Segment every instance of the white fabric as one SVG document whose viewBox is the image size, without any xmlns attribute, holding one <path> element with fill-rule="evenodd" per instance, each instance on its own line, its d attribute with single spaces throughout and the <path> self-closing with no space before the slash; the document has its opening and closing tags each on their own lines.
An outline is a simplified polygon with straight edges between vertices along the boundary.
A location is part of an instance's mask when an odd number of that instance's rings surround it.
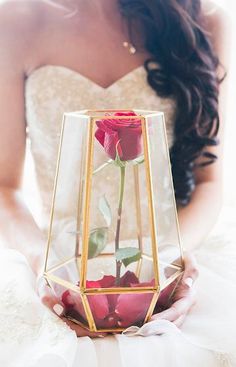
<svg viewBox="0 0 236 367">
<path fill-rule="evenodd" d="M 196 287 L 198 299 L 180 330 L 167 321 L 156 321 L 144 326 L 140 329 L 129 329 L 129 333 L 93 340 L 87 337 L 79 338 L 64 323 L 41 304 L 35 291 L 35 279 L 24 257 L 15 250 L 0 250 L 0 365 L 6 367 L 127 367 L 201 367 L 223 367 L 236 366 L 236 313 L 235 309 L 236 299 L 236 241 L 235 224 L 229 215 L 229 220 L 217 228 L 213 234 L 204 242 L 196 254 L 199 265 L 200 275 L 194 286 Z M 104 108 L 132 108 L 133 106 L 148 109 L 162 110 L 166 113 L 169 144 L 172 144 L 172 125 L 175 103 L 170 100 L 163 100 L 156 96 L 146 82 L 145 72 L 143 68 L 138 68 L 105 90 L 77 73 L 63 67 L 45 66 L 33 72 L 26 84 L 26 110 L 33 155 L 35 162 L 38 182 L 44 210 L 44 226 L 47 222 L 54 171 L 54 160 L 56 153 L 62 112 L 95 107 Z"/>
</svg>

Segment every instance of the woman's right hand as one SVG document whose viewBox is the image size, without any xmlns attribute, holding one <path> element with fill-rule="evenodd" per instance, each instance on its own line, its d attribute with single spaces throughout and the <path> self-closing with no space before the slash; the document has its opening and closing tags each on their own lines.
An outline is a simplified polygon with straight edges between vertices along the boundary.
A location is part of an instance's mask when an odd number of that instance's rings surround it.
<svg viewBox="0 0 236 367">
<path fill-rule="evenodd" d="M 76 335 L 79 337 L 87 336 L 92 338 L 103 337 L 107 334 L 106 333 L 96 332 L 92 332 L 82 327 L 67 319 L 64 315 L 64 308 L 62 303 L 59 298 L 55 295 L 52 289 L 47 285 L 45 280 L 42 276 L 38 276 L 37 281 L 37 291 L 42 303 L 65 322 L 69 326 L 71 330 L 75 331 Z"/>
</svg>

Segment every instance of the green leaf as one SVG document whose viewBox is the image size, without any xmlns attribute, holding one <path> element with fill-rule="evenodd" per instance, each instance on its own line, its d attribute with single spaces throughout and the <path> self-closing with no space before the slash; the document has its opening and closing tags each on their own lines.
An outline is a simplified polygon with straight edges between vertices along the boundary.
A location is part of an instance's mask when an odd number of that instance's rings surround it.
<svg viewBox="0 0 236 367">
<path fill-rule="evenodd" d="M 141 258 L 141 253 L 139 249 L 132 247 L 128 247 L 124 248 L 121 248 L 116 251 L 116 259 L 117 261 L 121 261 L 124 265 L 126 267 L 130 264 L 137 261 Z"/>
<path fill-rule="evenodd" d="M 141 164 L 144 163 L 145 160 L 144 155 L 142 155 L 130 161 L 129 162 L 135 165 L 137 164 Z"/>
<path fill-rule="evenodd" d="M 108 228 L 106 227 L 101 227 L 95 229 L 90 232 L 89 241 L 89 246 L 88 257 L 89 259 L 93 258 L 97 256 L 103 251 L 106 246 L 108 237 Z"/>
<path fill-rule="evenodd" d="M 104 194 L 99 200 L 99 209 L 103 216 L 106 223 L 108 227 L 111 225 L 112 216 L 111 209 L 107 200 Z"/>
</svg>

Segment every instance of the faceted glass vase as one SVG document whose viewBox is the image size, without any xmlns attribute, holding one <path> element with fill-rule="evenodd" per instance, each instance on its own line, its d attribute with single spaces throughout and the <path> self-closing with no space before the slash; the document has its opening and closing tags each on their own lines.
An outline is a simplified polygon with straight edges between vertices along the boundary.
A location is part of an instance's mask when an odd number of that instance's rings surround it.
<svg viewBox="0 0 236 367">
<path fill-rule="evenodd" d="M 152 314 L 169 307 L 176 287 L 183 271 L 183 261 L 167 140 L 164 117 L 162 112 L 136 110 L 131 111 L 123 110 L 87 110 L 65 114 L 63 119 L 52 203 L 44 272 L 45 279 L 65 307 L 65 316 L 76 323 L 93 331 L 121 331 L 132 325 L 140 326 L 151 318 Z"/>
</svg>

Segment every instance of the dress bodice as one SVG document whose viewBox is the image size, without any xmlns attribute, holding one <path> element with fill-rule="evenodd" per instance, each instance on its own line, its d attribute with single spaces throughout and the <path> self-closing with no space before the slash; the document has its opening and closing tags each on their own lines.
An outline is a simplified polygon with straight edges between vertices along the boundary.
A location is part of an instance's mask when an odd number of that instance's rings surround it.
<svg viewBox="0 0 236 367">
<path fill-rule="evenodd" d="M 135 109 L 158 110 L 163 111 L 165 115 L 168 143 L 170 147 L 173 140 L 173 121 L 175 109 L 175 102 L 171 99 L 163 99 L 157 96 L 155 92 L 148 84 L 146 78 L 146 72 L 143 66 L 137 68 L 127 74 L 107 88 L 103 88 L 80 74 L 72 70 L 61 66 L 47 65 L 34 70 L 27 80 L 25 90 L 26 116 L 28 130 L 28 134 L 31 144 L 31 150 L 35 165 L 36 175 L 39 191 L 41 197 L 43 210 L 43 217 L 47 221 L 49 216 L 56 164 L 56 160 L 62 119 L 64 112 L 68 112 L 85 109 Z"/>
</svg>

